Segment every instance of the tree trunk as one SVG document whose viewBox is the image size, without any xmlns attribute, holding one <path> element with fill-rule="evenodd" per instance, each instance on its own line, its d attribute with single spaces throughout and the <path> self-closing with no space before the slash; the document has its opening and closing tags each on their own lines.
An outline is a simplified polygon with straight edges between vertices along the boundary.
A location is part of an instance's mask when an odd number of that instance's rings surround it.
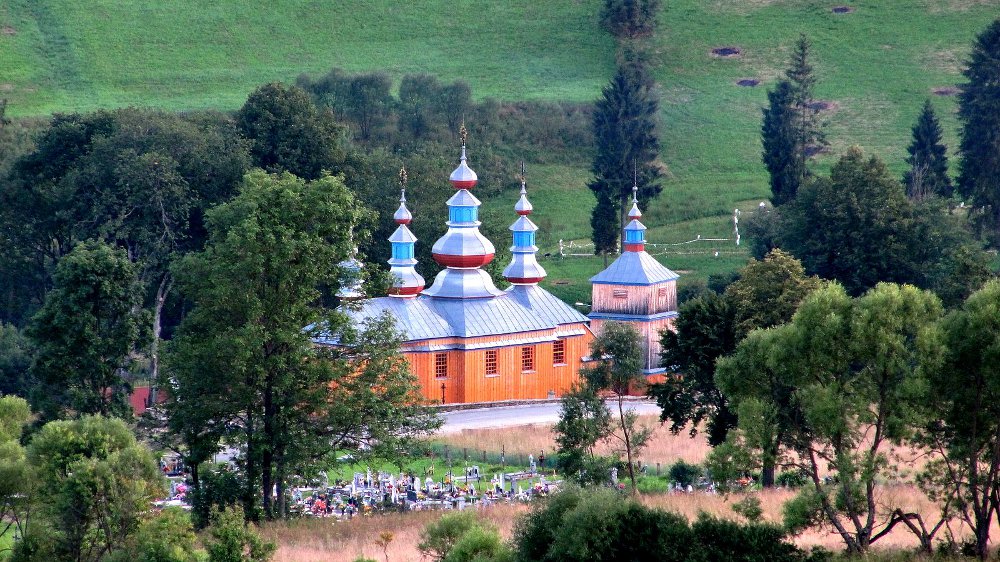
<svg viewBox="0 0 1000 562">
<path fill-rule="evenodd" d="M 761 473 L 761 483 L 763 488 L 773 488 L 775 484 L 775 479 L 776 463 L 772 460 L 764 460 Z"/>
<path fill-rule="evenodd" d="M 157 387 L 159 372 L 159 343 L 162 330 L 162 311 L 164 306 L 165 300 L 171 289 L 173 281 L 170 273 L 165 273 L 158 287 L 154 303 L 154 313 L 152 329 L 152 339 L 150 347 L 150 384 L 149 407 L 157 403 Z"/>
<path fill-rule="evenodd" d="M 273 519 L 273 500 L 274 470 L 275 418 L 275 411 L 274 391 L 270 375 L 265 387 L 263 398 L 264 402 L 263 409 L 264 438 L 265 442 L 262 451 L 262 464 L 261 468 L 262 478 L 263 506 L 265 518 Z"/>
<path fill-rule="evenodd" d="M 624 419 L 623 404 L 623 396 L 619 392 L 618 396 L 619 422 L 622 429 L 625 444 L 628 467 L 628 471 L 631 484 L 632 493 L 637 494 L 637 486 L 632 456 L 632 450 L 630 436 Z"/>
</svg>

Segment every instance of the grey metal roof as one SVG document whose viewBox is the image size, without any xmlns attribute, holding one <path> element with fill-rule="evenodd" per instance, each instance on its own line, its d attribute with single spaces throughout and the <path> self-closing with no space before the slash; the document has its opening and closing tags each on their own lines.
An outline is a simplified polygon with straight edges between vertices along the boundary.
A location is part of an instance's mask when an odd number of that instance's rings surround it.
<svg viewBox="0 0 1000 562">
<path fill-rule="evenodd" d="M 345 311 L 357 325 L 387 312 L 392 317 L 407 341 L 414 341 L 453 337 L 476 337 L 511 334 L 557 328 L 561 325 L 588 322 L 586 317 L 538 286 L 515 286 L 499 296 L 490 298 L 464 299 L 433 298 L 421 295 L 415 298 L 380 297 L 359 301 L 359 308 Z M 318 339 L 319 343 L 336 344 L 336 337 Z"/>
<path fill-rule="evenodd" d="M 622 253 L 610 266 L 590 279 L 591 283 L 634 285 L 649 285 L 677 279 L 678 275 L 661 264 L 654 258 L 644 251 L 638 252 L 627 251 Z"/>
<path fill-rule="evenodd" d="M 433 297 L 458 299 L 490 297 L 500 295 L 503 292 L 496 287 L 488 273 L 478 268 L 462 269 L 447 268 L 438 273 L 431 287 L 424 290 L 423 295 Z"/>
</svg>

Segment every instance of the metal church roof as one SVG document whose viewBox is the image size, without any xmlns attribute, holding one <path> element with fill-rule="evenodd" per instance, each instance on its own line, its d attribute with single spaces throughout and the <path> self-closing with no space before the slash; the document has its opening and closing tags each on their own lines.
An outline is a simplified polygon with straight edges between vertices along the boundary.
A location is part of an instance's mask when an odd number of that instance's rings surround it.
<svg viewBox="0 0 1000 562">
<path fill-rule="evenodd" d="M 384 297 L 363 300 L 357 309 L 345 311 L 355 323 L 361 323 L 385 313 L 394 318 L 406 341 L 415 341 L 454 337 L 465 338 L 511 334 L 557 328 L 561 325 L 588 322 L 586 317 L 542 288 L 535 286 L 514 286 L 497 297 L 464 299 L 436 298 L 422 295 L 411 299 Z M 319 338 L 318 343 L 336 344 L 337 338 Z"/>
<path fill-rule="evenodd" d="M 590 279 L 591 283 L 630 285 L 650 285 L 677 279 L 679 275 L 662 265 L 654 258 L 644 251 L 635 252 L 631 251 L 625 251 L 610 266 Z"/>
</svg>

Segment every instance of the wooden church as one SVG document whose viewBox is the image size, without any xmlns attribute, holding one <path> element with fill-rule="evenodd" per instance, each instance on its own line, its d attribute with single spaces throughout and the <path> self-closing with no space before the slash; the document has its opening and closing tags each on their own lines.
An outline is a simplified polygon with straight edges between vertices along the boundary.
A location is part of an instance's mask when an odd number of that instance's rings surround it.
<svg viewBox="0 0 1000 562">
<path fill-rule="evenodd" d="M 414 246 L 417 240 L 408 227 L 413 218 L 406 206 L 405 187 L 393 219 L 399 226 L 389 239 L 393 255 L 389 262 L 393 283 L 388 296 L 364 299 L 357 287 L 346 287 L 341 297 L 357 299 L 358 307 L 346 311 L 357 324 L 388 312 L 405 338 L 400 349 L 411 364 L 426 399 L 446 403 L 467 403 L 559 397 L 572 387 L 589 358 L 589 345 L 605 321 L 620 320 L 634 323 L 643 335 L 647 374 L 657 373 L 660 328 L 671 328 L 676 312 L 676 276 L 644 251 L 644 230 L 637 207 L 634 203 L 622 255 L 606 270 L 593 278 L 593 310 L 588 318 L 538 285 L 547 274 L 536 258 L 535 232 L 539 229 L 529 218 L 532 212 L 523 177 L 520 198 L 513 208 L 518 217 L 510 228 L 513 234 L 512 261 L 502 273 L 512 286 L 500 291 L 482 268 L 494 258 L 495 246 L 479 232 L 479 201 L 472 193 L 478 177 L 468 164 L 463 133 L 460 163 L 449 178 L 456 191 L 448 201 L 448 231 L 432 247 L 433 260 L 444 267 L 429 288 L 416 269 Z M 336 339 L 316 341 L 321 345 L 336 345 Z"/>
</svg>

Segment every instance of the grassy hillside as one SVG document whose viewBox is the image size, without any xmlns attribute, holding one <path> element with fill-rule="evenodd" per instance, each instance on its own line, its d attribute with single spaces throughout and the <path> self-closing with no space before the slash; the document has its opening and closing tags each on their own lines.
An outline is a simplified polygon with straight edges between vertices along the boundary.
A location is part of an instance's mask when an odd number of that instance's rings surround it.
<svg viewBox="0 0 1000 562">
<path fill-rule="evenodd" d="M 190 0 L 89 0 L 81 3 L 62 0 L 0 0 L 0 53 L 0 82 L 16 116 L 134 104 L 176 109 L 239 107 L 254 87 L 273 80 L 291 81 L 301 72 L 320 73 L 339 66 L 349 71 L 387 70 L 397 76 L 411 72 L 432 72 L 447 80 L 466 79 L 477 95 L 509 99 L 536 98 L 590 100 L 613 69 L 613 41 L 596 30 L 597 1 L 551 2 L 464 0 L 460 2 L 399 2 L 391 0 L 272 0 L 265 2 L 197 2 Z"/>
<path fill-rule="evenodd" d="M 13 116 L 126 105 L 145 105 L 172 109 L 237 108 L 256 85 L 273 80 L 289 81 L 302 72 L 319 74 L 337 66 L 352 71 L 387 70 L 397 77 L 410 71 L 469 81 L 475 96 L 505 99 L 594 100 L 614 69 L 614 42 L 597 27 L 600 0 L 577 0 L 560 2 L 464 0 L 457 2 L 396 2 L 391 0 L 226 2 L 207 7 L 191 0 L 91 0 L 83 3 L 54 0 L 0 0 L 0 96 L 9 98 Z M 813 40 L 818 96 L 833 107 L 823 113 L 831 146 L 817 164 L 822 169 L 852 143 L 880 156 L 901 173 L 910 127 L 926 97 L 932 98 L 941 115 L 949 147 L 957 146 L 954 95 L 935 95 L 934 90 L 954 88 L 971 41 L 1000 11 L 1000 0 L 668 0 L 661 18 L 660 32 L 649 41 L 662 91 L 662 158 L 669 171 L 663 194 L 645 217 L 651 242 L 675 243 L 701 237 L 731 237 L 733 208 L 751 211 L 767 196 L 767 178 L 759 160 L 759 122 L 767 91 L 780 76 L 800 31 Z M 594 200 L 585 189 L 587 166 L 531 166 L 531 187 L 543 252 L 556 254 L 558 239 L 585 241 L 589 234 L 589 212 Z M 732 242 L 656 247 L 667 266 L 699 276 L 740 266 L 747 254 Z M 586 300 L 586 278 L 604 265 L 595 258 L 546 259 L 552 288 L 569 300 Z M 738 47 L 741 54 L 725 58 L 712 55 L 713 47 Z M 486 204 L 510 207 L 516 195 Z M 760 80 L 756 87 L 737 86 L 740 79 Z M 850 13 L 833 13 L 840 4 L 850 8 Z"/>
</svg>

